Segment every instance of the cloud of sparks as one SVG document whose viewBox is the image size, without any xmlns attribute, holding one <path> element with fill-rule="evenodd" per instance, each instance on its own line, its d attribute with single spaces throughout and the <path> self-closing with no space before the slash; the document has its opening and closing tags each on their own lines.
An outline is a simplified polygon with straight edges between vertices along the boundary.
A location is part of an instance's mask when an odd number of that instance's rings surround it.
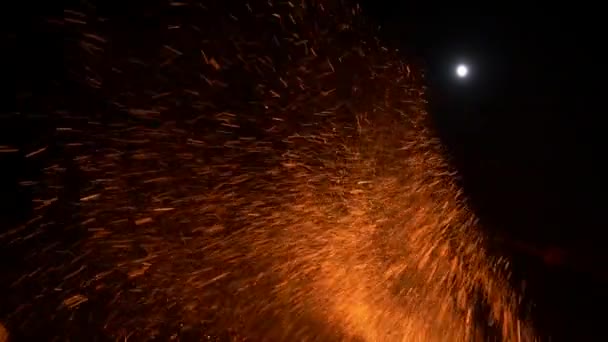
<svg viewBox="0 0 608 342">
<path fill-rule="evenodd" d="M 64 36 L 71 80 L 80 84 L 47 114 L 56 129 L 52 136 L 30 151 L 22 152 L 27 159 L 48 158 L 44 178 L 23 184 L 39 195 L 32 221 L 2 234 L 0 242 L 28 251 L 24 271 L 11 279 L 10 294 L 29 293 L 27 302 L 12 303 L 4 319 L 10 331 L 24 335 L 41 330 L 42 321 L 58 327 L 42 336 L 79 339 L 89 335 L 132 340 L 204 339 L 246 341 L 342 340 L 363 341 L 456 341 L 483 340 L 478 317 L 493 324 L 500 339 L 517 341 L 533 339 L 529 330 L 519 318 L 517 295 L 509 288 L 507 262 L 488 255 L 474 215 L 469 210 L 425 114 L 424 88 L 417 69 L 373 37 L 358 9 L 329 1 L 172 1 L 128 21 L 89 9 L 66 9 L 63 18 L 48 21 Z"/>
</svg>

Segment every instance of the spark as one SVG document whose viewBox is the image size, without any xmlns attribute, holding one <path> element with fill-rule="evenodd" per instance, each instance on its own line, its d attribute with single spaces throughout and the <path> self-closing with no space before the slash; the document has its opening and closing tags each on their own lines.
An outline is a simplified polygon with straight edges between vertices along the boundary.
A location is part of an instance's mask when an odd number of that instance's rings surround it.
<svg viewBox="0 0 608 342">
<path fill-rule="evenodd" d="M 47 148 L 48 147 L 44 147 L 42 148 L 41 148 L 32 152 L 29 153 L 24 157 L 28 158 L 32 157 L 40 153 L 44 152 Z"/>
<path fill-rule="evenodd" d="M 78 294 L 64 300 L 63 305 L 68 308 L 73 309 L 77 307 L 81 304 L 86 302 L 89 300 L 85 296 Z"/>
</svg>

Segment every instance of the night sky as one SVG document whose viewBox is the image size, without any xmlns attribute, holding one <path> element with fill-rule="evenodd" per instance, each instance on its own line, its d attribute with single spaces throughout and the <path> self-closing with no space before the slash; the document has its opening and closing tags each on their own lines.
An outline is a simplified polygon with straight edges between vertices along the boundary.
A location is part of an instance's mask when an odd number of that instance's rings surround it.
<svg viewBox="0 0 608 342">
<path fill-rule="evenodd" d="M 483 8 L 477 4 L 458 2 L 447 6 L 431 5 L 378 3 L 369 1 L 364 6 L 386 39 L 427 69 L 429 109 L 462 176 L 462 181 L 489 234 L 501 236 L 528 247 L 512 249 L 516 278 L 526 279 L 528 288 L 537 308 L 537 321 L 556 340 L 603 340 L 601 327 L 608 298 L 604 290 L 608 279 L 605 214 L 606 194 L 604 127 L 606 63 L 602 37 L 605 33 L 601 19 L 592 15 L 594 8 L 542 6 L 513 4 L 510 8 Z M 546 251 L 559 250 L 560 265 L 544 262 L 526 252 L 526 248 Z M 455 69 L 459 61 L 468 63 L 471 71 L 468 79 L 457 79 Z"/>
<path fill-rule="evenodd" d="M 400 3 L 364 0 L 362 6 L 371 23 L 380 28 L 380 37 L 390 46 L 399 48 L 403 55 L 426 70 L 428 89 L 428 109 L 435 121 L 452 159 L 462 176 L 462 183 L 488 234 L 496 238 L 497 251 L 513 257 L 516 286 L 525 279 L 530 302 L 537 306 L 535 318 L 543 331 L 554 336 L 553 341 L 589 341 L 602 340 L 605 310 L 608 306 L 608 294 L 603 290 L 608 284 L 608 260 L 606 214 L 606 194 L 604 125 L 607 67 L 604 50 L 605 21 L 592 15 L 602 11 L 591 8 L 559 8 L 514 4 L 509 7 L 484 8 L 472 3 L 453 2 L 449 6 L 426 4 L 422 6 L 404 1 Z M 550 264 L 537 254 L 524 252 L 526 248 L 546 251 L 552 248 L 560 251 L 560 262 Z M 49 70 L 50 60 L 34 63 L 37 56 L 31 55 L 24 64 L 34 65 L 24 79 Z M 467 63 L 471 74 L 465 79 L 457 79 L 455 69 L 459 62 Z M 529 247 L 516 248 L 518 244 Z"/>
</svg>

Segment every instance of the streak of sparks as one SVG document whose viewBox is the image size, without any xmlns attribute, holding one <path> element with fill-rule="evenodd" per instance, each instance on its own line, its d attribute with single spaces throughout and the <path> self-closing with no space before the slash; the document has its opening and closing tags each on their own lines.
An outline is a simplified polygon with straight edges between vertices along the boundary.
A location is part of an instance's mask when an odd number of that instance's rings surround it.
<svg viewBox="0 0 608 342">
<path fill-rule="evenodd" d="M 56 133 L 62 155 L 53 160 L 51 148 L 43 147 L 25 155 L 50 158 L 43 179 L 25 182 L 44 195 L 33 220 L 0 236 L 1 243 L 26 249 L 28 270 L 10 280 L 32 292 L 28 303 L 15 303 L 4 321 L 10 329 L 26 336 L 44 320 L 62 328 L 43 336 L 82 340 L 85 333 L 120 340 L 169 339 L 199 329 L 201 339 L 248 341 L 340 340 L 365 341 L 463 341 L 484 339 L 475 321 L 480 314 L 495 323 L 502 340 L 533 340 L 533 335 L 519 317 L 517 296 L 507 285 L 507 263 L 486 253 L 482 236 L 427 121 L 423 88 L 415 67 L 402 61 L 396 52 L 382 46 L 368 32 L 357 7 L 350 9 L 331 1 L 300 2 L 210 1 L 166 2 L 161 35 L 146 38 L 155 47 L 123 48 L 141 38 L 123 37 L 111 18 L 99 18 L 86 10 L 67 9 L 61 22 L 65 35 L 81 37 L 65 50 L 78 59 L 70 66 L 86 97 L 103 97 L 107 112 L 100 115 L 58 107 Z M 80 184 L 76 195 L 69 198 L 70 176 L 74 171 Z M 0 146 L 0 153 L 18 152 L 14 147 Z M 66 154 L 72 157 L 69 166 L 61 161 Z M 33 248 L 34 242 L 44 244 L 46 248 Z"/>
</svg>

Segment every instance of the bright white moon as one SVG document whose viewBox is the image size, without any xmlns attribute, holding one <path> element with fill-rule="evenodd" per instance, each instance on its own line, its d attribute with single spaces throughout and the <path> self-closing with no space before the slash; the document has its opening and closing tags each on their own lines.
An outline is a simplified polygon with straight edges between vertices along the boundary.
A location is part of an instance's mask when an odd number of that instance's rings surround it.
<svg viewBox="0 0 608 342">
<path fill-rule="evenodd" d="M 463 78 L 467 76 L 469 71 L 467 66 L 465 65 L 459 65 L 456 69 L 456 75 L 457 73 L 458 77 Z"/>
</svg>

